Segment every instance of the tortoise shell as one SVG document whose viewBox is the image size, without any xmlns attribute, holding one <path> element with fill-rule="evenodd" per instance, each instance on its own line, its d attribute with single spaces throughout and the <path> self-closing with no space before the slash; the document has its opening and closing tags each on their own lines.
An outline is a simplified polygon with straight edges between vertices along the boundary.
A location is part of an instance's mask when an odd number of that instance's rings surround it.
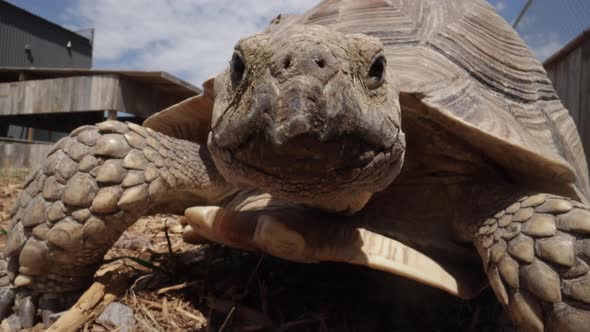
<svg viewBox="0 0 590 332">
<path fill-rule="evenodd" d="M 510 173 L 513 178 L 534 188 L 549 190 L 587 202 L 589 197 L 588 170 L 581 142 L 574 123 L 555 92 L 544 68 L 509 24 L 486 1 L 459 0 L 371 0 L 363 1 L 341 0 L 325 0 L 303 15 L 291 20 L 286 24 L 299 23 L 323 25 L 344 33 L 362 33 L 379 38 L 384 44 L 390 78 L 399 86 L 401 108 L 420 107 L 411 100 L 419 100 L 424 106 L 419 111 L 434 119 L 471 144 Z"/>
<path fill-rule="evenodd" d="M 508 173 L 513 181 L 535 191 L 559 194 L 588 204 L 590 197 L 588 168 L 576 126 L 559 99 L 541 64 L 510 25 L 496 13 L 493 7 L 483 0 L 325 0 L 302 15 L 280 16 L 271 23 L 270 31 L 284 29 L 296 24 L 309 24 L 322 25 L 343 33 L 361 33 L 379 38 L 383 44 L 387 63 L 388 80 L 399 88 L 402 119 L 404 113 L 417 113 L 442 126 Z M 210 127 L 212 107 L 214 100 L 213 85 L 210 79 L 205 86 L 205 94 L 190 99 L 152 116 L 144 125 L 170 136 L 191 140 L 202 144 L 206 143 L 205 126 Z M 463 272 L 449 273 L 451 267 L 443 264 L 444 269 L 424 255 L 417 260 L 436 270 L 409 271 L 401 269 L 394 260 L 381 260 L 374 266 L 364 261 L 360 264 L 411 277 L 467 299 L 477 293 L 478 287 L 466 287 L 466 280 L 479 281 L 477 277 L 466 277 Z M 368 247 L 380 247 L 381 243 L 393 243 L 378 234 L 369 232 L 365 239 Z M 382 233 L 390 233 L 381 225 L 376 229 Z M 430 278 L 434 275 L 445 281 L 433 282 Z M 342 248 L 350 248 L 350 243 L 342 243 Z M 429 136 L 428 130 L 419 133 Z M 348 256 L 343 261 L 351 262 Z"/>
<path fill-rule="evenodd" d="M 402 110 L 412 108 L 449 129 L 508 172 L 516 182 L 525 184 L 530 188 L 556 193 L 588 203 L 590 196 L 588 168 L 580 139 L 573 121 L 559 99 L 544 68 L 509 24 L 485 0 L 364 0 L 325 0 L 304 14 L 280 16 L 271 23 L 270 30 L 284 28 L 294 24 L 311 24 L 322 25 L 343 33 L 362 33 L 379 38 L 384 45 L 390 79 L 399 87 Z M 174 137 L 205 143 L 213 106 L 212 79 L 205 83 L 205 94 L 188 100 L 152 116 L 143 125 Z"/>
</svg>

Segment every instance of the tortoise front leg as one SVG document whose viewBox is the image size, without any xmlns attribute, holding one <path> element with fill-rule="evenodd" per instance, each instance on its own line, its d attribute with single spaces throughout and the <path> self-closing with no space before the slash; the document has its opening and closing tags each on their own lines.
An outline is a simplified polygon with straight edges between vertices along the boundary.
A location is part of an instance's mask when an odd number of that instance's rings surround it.
<svg viewBox="0 0 590 332">
<path fill-rule="evenodd" d="M 140 126 L 113 121 L 107 121 L 94 126 L 85 126 L 77 129 L 56 144 L 41 168 L 25 183 L 26 187 L 13 208 L 11 225 L 4 250 L 5 263 L 1 264 L 7 272 L 9 283 L 0 289 L 0 321 L 12 312 L 19 315 L 22 328 L 33 325 L 38 301 L 44 318 L 64 299 L 67 292 L 80 291 L 87 286 L 106 252 L 126 229 L 145 213 L 163 211 L 174 206 L 178 210 L 190 205 L 217 202 L 233 190 L 216 171 L 206 149 L 195 143 L 171 138 Z"/>
<path fill-rule="evenodd" d="M 534 331 L 589 331 L 590 324 L 590 207 L 570 199 L 549 194 L 539 194 L 524 197 L 485 221 L 475 236 L 475 245 L 483 260 L 484 267 L 492 287 L 498 299 L 506 308 L 521 330 Z"/>
</svg>

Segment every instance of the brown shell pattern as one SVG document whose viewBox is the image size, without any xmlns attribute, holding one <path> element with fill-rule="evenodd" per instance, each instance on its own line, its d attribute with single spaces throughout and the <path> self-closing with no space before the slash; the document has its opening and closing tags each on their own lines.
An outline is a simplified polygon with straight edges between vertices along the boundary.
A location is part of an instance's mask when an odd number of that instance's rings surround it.
<svg viewBox="0 0 590 332">
<path fill-rule="evenodd" d="M 588 170 L 579 136 L 573 121 L 557 96 L 543 67 L 509 24 L 496 13 L 493 7 L 483 0 L 439 0 L 435 1 L 417 0 L 328 0 L 321 3 L 293 22 L 324 25 L 345 33 L 363 33 L 380 38 L 385 47 L 389 72 L 402 93 L 415 95 L 436 114 L 436 118 L 489 156 L 518 178 L 528 183 L 549 181 L 561 186 L 561 191 L 586 203 L 589 197 Z"/>
</svg>

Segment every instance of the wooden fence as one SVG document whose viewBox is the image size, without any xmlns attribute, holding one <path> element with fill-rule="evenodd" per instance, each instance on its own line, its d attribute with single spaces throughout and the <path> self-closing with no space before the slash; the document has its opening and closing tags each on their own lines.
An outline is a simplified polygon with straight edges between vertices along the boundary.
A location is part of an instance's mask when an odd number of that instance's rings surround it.
<svg viewBox="0 0 590 332">
<path fill-rule="evenodd" d="M 545 67 L 557 93 L 565 106 L 569 111 L 578 129 L 587 159 L 590 166 L 590 28 L 581 34 L 552 56 L 543 63 Z"/>
</svg>

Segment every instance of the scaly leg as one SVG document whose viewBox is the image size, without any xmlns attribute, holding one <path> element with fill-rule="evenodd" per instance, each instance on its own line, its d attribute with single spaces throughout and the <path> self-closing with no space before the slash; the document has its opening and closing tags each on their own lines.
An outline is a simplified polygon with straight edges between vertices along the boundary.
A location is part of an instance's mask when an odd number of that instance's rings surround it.
<svg viewBox="0 0 590 332">
<path fill-rule="evenodd" d="M 483 260 L 484 267 L 491 285 L 498 299 L 507 309 L 521 330 L 532 331 L 589 331 L 590 324 L 590 208 L 570 199 L 548 194 L 539 194 L 524 197 L 485 221 L 477 232 L 474 243 Z"/>
<path fill-rule="evenodd" d="M 6 271 L 8 277 L 0 289 L 0 320 L 12 312 L 18 315 L 23 328 L 30 327 L 34 322 L 37 303 L 41 306 L 42 315 L 45 319 L 65 297 L 66 292 L 80 291 L 87 286 L 106 252 L 126 229 L 143 214 L 173 209 L 180 211 L 187 206 L 217 202 L 236 191 L 216 171 L 206 149 L 195 143 L 171 138 L 140 126 L 113 121 L 107 121 L 94 126 L 84 126 L 73 131 L 69 136 L 56 143 L 42 167 L 25 182 L 26 188 L 17 200 L 12 212 L 12 221 L 4 251 L 5 262 L 0 260 L 0 268 Z"/>
</svg>

